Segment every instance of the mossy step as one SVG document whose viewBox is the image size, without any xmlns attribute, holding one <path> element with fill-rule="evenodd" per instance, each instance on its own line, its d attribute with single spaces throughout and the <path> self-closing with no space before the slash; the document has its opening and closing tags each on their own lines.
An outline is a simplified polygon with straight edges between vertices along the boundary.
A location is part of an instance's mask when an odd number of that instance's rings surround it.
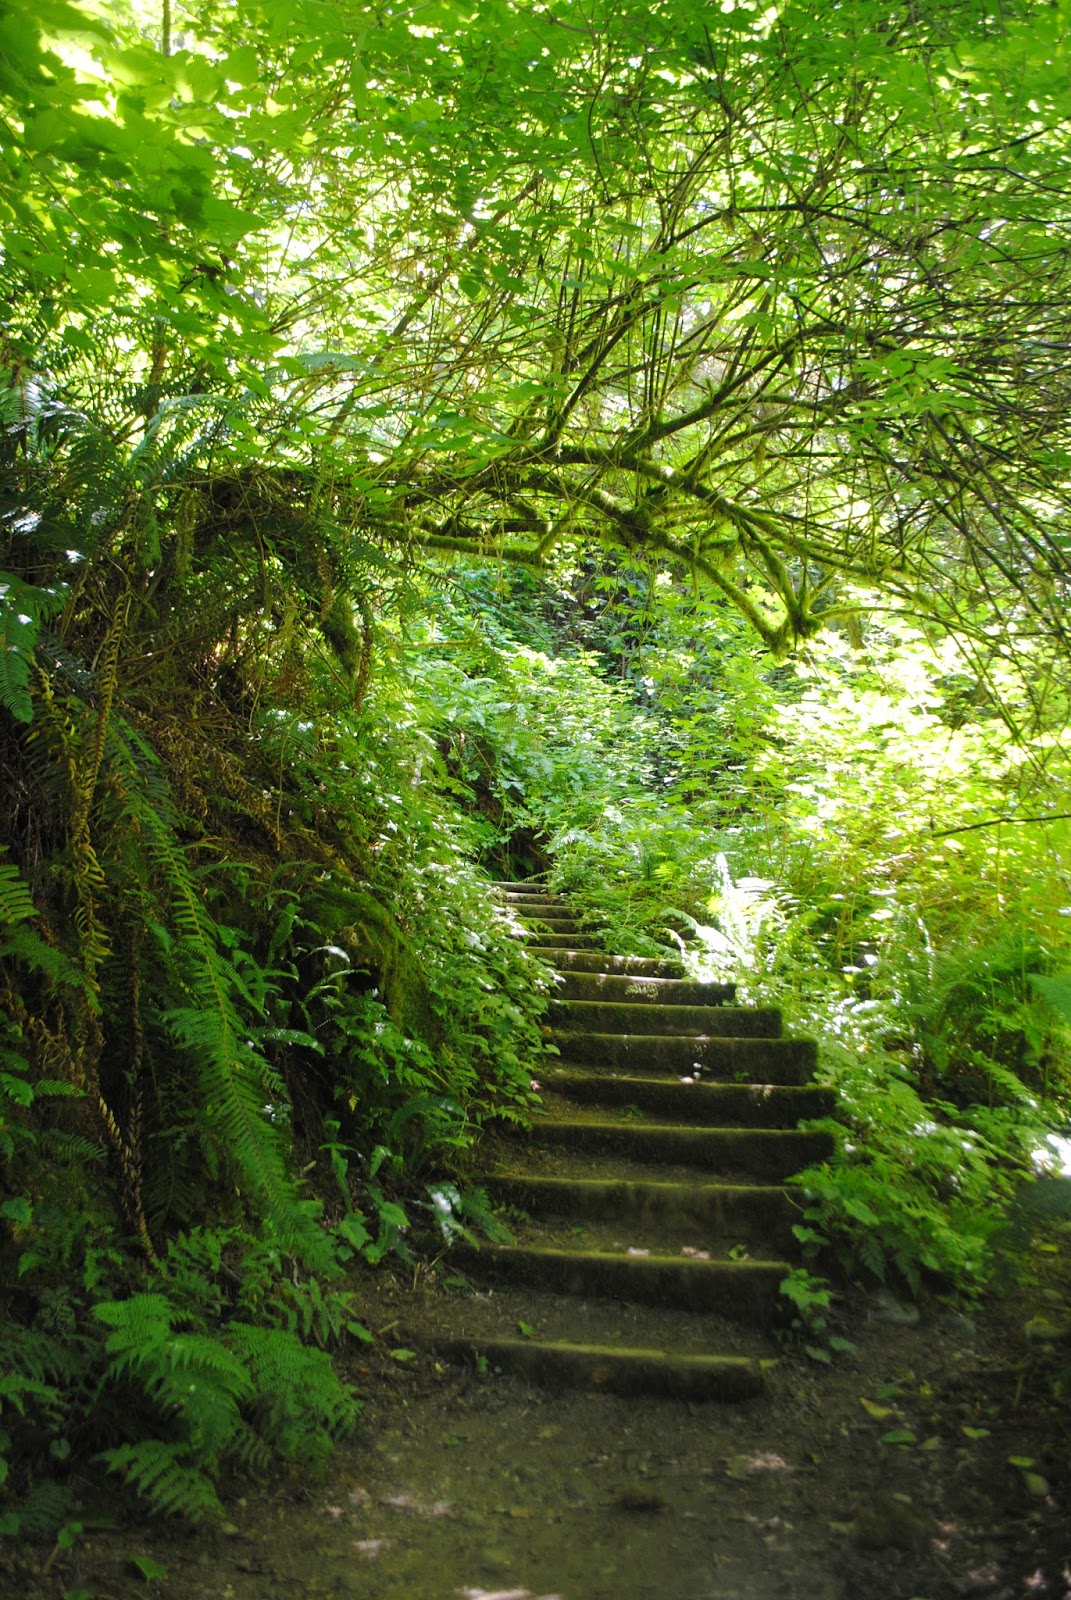
<svg viewBox="0 0 1071 1600">
<path fill-rule="evenodd" d="M 547 893 L 528 893 L 524 894 L 509 892 L 499 897 L 509 906 L 528 909 L 538 912 L 536 908 L 559 908 L 563 914 L 569 914 L 567 903 L 560 896 Z"/>
<path fill-rule="evenodd" d="M 523 1136 L 530 1145 L 619 1152 L 639 1161 L 695 1165 L 707 1171 L 757 1173 L 771 1181 L 782 1181 L 805 1167 L 827 1159 L 834 1148 L 829 1133 L 770 1128 L 697 1127 L 588 1119 L 546 1118 L 535 1122 Z"/>
<path fill-rule="evenodd" d="M 791 1086 L 771 1084 L 693 1083 L 557 1068 L 543 1074 L 544 1086 L 565 1097 L 588 1105 L 631 1106 L 686 1122 L 719 1125 L 738 1123 L 753 1127 L 795 1127 L 800 1120 L 831 1115 L 836 1104 L 833 1091 L 815 1086 Z"/>
<path fill-rule="evenodd" d="M 744 1037 L 777 1038 L 781 1032 L 781 1013 L 776 1009 L 682 1004 L 663 1005 L 647 1002 L 622 1002 L 583 1000 L 553 1000 L 548 1011 L 548 1020 L 552 1026 L 570 1031 L 633 1035 Z"/>
<path fill-rule="evenodd" d="M 451 1337 L 431 1341 L 432 1352 L 447 1359 L 478 1361 L 518 1374 L 535 1383 L 554 1388 L 584 1388 L 630 1396 L 642 1394 L 695 1402 L 738 1402 L 759 1396 L 764 1386 L 764 1363 L 743 1356 L 683 1355 L 660 1350 L 622 1348 L 611 1345 L 577 1344 L 502 1337 L 476 1340 Z"/>
<path fill-rule="evenodd" d="M 619 1257 L 651 1256 L 708 1262 L 779 1261 L 799 1247 L 787 1229 L 776 1238 L 764 1231 L 739 1226 L 723 1229 L 695 1224 L 669 1227 L 663 1220 L 650 1225 L 633 1218 L 578 1217 L 546 1213 L 538 1218 L 531 1214 L 513 1243 L 530 1248 L 593 1252 Z"/>
<path fill-rule="evenodd" d="M 579 972 L 565 970 L 560 973 L 555 995 L 557 999 L 650 1005 L 695 1006 L 719 1006 L 732 1002 L 735 997 L 735 985 L 731 983 L 709 983 L 683 979 L 630 974 Z"/>
<path fill-rule="evenodd" d="M 525 894 L 534 893 L 547 893 L 546 885 L 536 880 L 523 880 L 519 881 L 496 881 L 492 887 L 503 892 L 512 892 Z"/>
<path fill-rule="evenodd" d="M 633 1256 L 592 1251 L 535 1248 L 521 1245 L 456 1246 L 449 1257 L 473 1276 L 546 1288 L 578 1296 L 600 1296 L 697 1312 L 715 1311 L 729 1320 L 764 1325 L 773 1320 L 781 1283 L 791 1270 L 785 1261 L 703 1261 L 675 1256 Z"/>
<path fill-rule="evenodd" d="M 538 930 L 523 929 L 519 932 L 524 939 L 537 941 L 541 954 L 548 949 L 560 949 L 572 951 L 595 951 L 601 949 L 601 940 L 594 935 L 574 933 L 561 933 Z"/>
<path fill-rule="evenodd" d="M 541 911 L 530 911 L 526 909 L 522 919 L 526 927 L 535 931 L 546 931 L 552 933 L 572 933 L 581 931 L 581 925 L 574 916 L 549 910 L 545 916 Z"/>
<path fill-rule="evenodd" d="M 612 955 L 606 952 L 547 949 L 529 945 L 529 953 L 543 959 L 557 972 L 603 973 L 674 979 L 683 977 L 684 969 L 680 960 Z"/>
<path fill-rule="evenodd" d="M 806 1084 L 817 1068 L 817 1046 L 813 1040 L 775 1037 L 676 1037 L 639 1030 L 631 1034 L 552 1028 L 546 1032 L 546 1042 L 557 1050 L 562 1065 L 603 1066 L 626 1070 L 641 1076 L 666 1073 L 679 1077 L 694 1076 L 697 1069 L 718 1079 L 783 1084 Z M 735 1009 L 726 1008 L 714 1014 L 731 1025 L 738 1014 Z"/>
<path fill-rule="evenodd" d="M 799 1208 L 781 1185 L 670 1182 L 615 1179 L 545 1177 L 510 1171 L 479 1178 L 495 1204 L 515 1206 L 528 1212 L 566 1217 L 598 1217 L 640 1227 L 662 1227 L 669 1235 L 686 1228 L 700 1227 L 733 1234 L 762 1232 L 779 1241 L 790 1238 L 791 1223 L 799 1216 Z"/>
</svg>

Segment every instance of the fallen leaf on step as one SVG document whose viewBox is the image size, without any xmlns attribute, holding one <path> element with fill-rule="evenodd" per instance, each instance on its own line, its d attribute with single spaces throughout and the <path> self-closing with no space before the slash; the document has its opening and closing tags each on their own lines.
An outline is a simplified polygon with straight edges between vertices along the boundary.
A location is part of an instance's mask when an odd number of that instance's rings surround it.
<svg viewBox="0 0 1071 1600">
<path fill-rule="evenodd" d="M 628 1247 L 627 1252 L 628 1256 L 633 1257 L 648 1257 L 651 1253 L 650 1249 L 646 1248 L 632 1247 Z"/>
</svg>

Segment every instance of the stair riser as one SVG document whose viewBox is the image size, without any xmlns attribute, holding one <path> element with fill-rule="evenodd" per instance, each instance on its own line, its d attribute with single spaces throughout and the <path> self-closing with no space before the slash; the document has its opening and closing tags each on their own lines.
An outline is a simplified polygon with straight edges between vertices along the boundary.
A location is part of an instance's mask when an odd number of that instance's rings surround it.
<svg viewBox="0 0 1071 1600">
<path fill-rule="evenodd" d="M 544 932 L 552 934 L 575 934 L 581 931 L 581 925 L 572 917 L 539 914 L 535 912 L 526 912 L 522 919 L 527 929 L 536 933 Z"/>
<path fill-rule="evenodd" d="M 566 1123 L 537 1121 L 525 1136 L 529 1144 L 550 1148 L 621 1154 L 631 1160 L 664 1164 L 691 1164 L 707 1172 L 758 1174 L 769 1182 L 781 1182 L 806 1167 L 829 1158 L 834 1146 L 829 1134 L 770 1129 L 646 1127 L 634 1124 Z"/>
<path fill-rule="evenodd" d="M 646 1003 L 612 1003 L 564 1000 L 551 1002 L 547 1018 L 554 1027 L 572 1031 L 589 1031 L 599 1033 L 640 1034 L 676 1037 L 691 1035 L 743 1038 L 748 1037 L 777 1038 L 781 1030 L 780 1013 L 774 1010 L 725 1006 L 661 1005 Z"/>
<path fill-rule="evenodd" d="M 544 1086 L 579 1103 L 612 1107 L 630 1106 L 659 1115 L 660 1120 L 672 1119 L 687 1124 L 722 1126 L 732 1123 L 755 1128 L 795 1128 L 800 1120 L 831 1115 L 836 1102 L 833 1092 L 819 1088 L 764 1085 L 662 1083 L 556 1071 L 543 1076 Z"/>
<path fill-rule="evenodd" d="M 433 1343 L 433 1352 L 448 1359 L 482 1360 L 549 1388 L 594 1390 L 627 1396 L 646 1395 L 698 1403 L 733 1403 L 753 1398 L 763 1391 L 762 1363 L 744 1358 L 675 1357 L 670 1354 L 572 1346 L 542 1345 L 533 1341 L 444 1339 Z"/>
<path fill-rule="evenodd" d="M 785 1263 L 713 1263 L 620 1256 L 594 1256 L 568 1252 L 486 1251 L 466 1253 L 461 1262 L 465 1271 L 485 1282 L 522 1283 L 580 1297 L 595 1296 L 697 1312 L 715 1312 L 729 1321 L 752 1325 L 767 1325 L 775 1318 L 780 1286 L 789 1269 Z"/>
<path fill-rule="evenodd" d="M 534 932 L 522 929 L 521 936 L 527 941 L 534 941 L 541 951 L 552 949 L 574 950 L 583 952 L 600 950 L 600 941 L 596 936 L 573 933 L 564 933 Z"/>
<path fill-rule="evenodd" d="M 560 973 L 600 973 L 674 979 L 683 977 L 683 965 L 678 961 L 653 958 L 614 956 L 604 952 L 542 950 L 537 947 L 528 947 L 533 955 L 540 956 L 545 953 L 550 966 Z"/>
<path fill-rule="evenodd" d="M 566 916 L 570 915 L 569 909 L 560 897 L 549 894 L 527 894 L 509 893 L 501 897 L 504 903 L 521 911 L 530 910 L 534 915 L 541 916 L 546 911 Z"/>
<path fill-rule="evenodd" d="M 555 992 L 557 999 L 606 1003 L 710 1007 L 731 1003 L 735 996 L 735 984 L 711 984 L 636 975 L 564 972 Z"/>
<path fill-rule="evenodd" d="M 719 1237 L 747 1240 L 761 1234 L 778 1249 L 788 1248 L 792 1241 L 791 1227 L 800 1218 L 800 1209 L 782 1187 L 654 1183 L 496 1176 L 479 1180 L 496 1203 L 516 1206 L 531 1214 L 616 1221 L 642 1229 L 662 1228 L 667 1238 L 697 1227 Z"/>
<path fill-rule="evenodd" d="M 548 1031 L 547 1042 L 557 1049 L 562 1063 L 589 1066 L 606 1066 L 640 1076 L 665 1074 L 679 1077 L 692 1075 L 696 1066 L 720 1081 L 732 1080 L 778 1084 L 804 1084 L 811 1078 L 817 1065 L 817 1047 L 812 1040 L 731 1037 L 698 1039 L 644 1034 L 623 1035 L 555 1029 Z M 735 1014 L 727 1010 L 724 1014 L 729 1019 Z"/>
</svg>

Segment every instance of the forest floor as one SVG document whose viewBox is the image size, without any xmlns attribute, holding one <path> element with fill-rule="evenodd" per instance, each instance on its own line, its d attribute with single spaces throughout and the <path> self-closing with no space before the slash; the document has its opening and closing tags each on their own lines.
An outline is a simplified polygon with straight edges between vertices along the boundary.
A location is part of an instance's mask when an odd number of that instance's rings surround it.
<svg viewBox="0 0 1071 1600">
<path fill-rule="evenodd" d="M 879 1600 L 1068 1600 L 1071 1595 L 1071 1342 L 1057 1337 L 1071 1303 L 1071 1240 L 1066 1233 L 1034 1256 L 1038 1269 L 1031 1287 L 964 1313 L 929 1297 L 917 1309 L 885 1295 L 843 1298 L 836 1320 L 856 1348 L 828 1367 L 788 1352 L 772 1373 L 765 1396 L 739 1405 L 701 1405 L 590 1392 L 547 1393 L 506 1375 L 439 1364 L 428 1354 L 397 1360 L 390 1332 L 418 1296 L 434 1314 L 449 1318 L 449 1298 L 428 1275 L 417 1285 L 381 1270 L 367 1293 L 366 1320 L 383 1333 L 376 1346 L 359 1346 L 351 1374 L 365 1401 L 358 1430 L 333 1456 L 322 1482 L 303 1472 L 229 1487 L 226 1525 L 198 1530 L 124 1514 L 111 1528 L 90 1532 L 68 1552 L 0 1550 L 0 1594 L 30 1600 L 290 1600 L 338 1596 L 360 1600 L 841 1600 L 870 1595 Z M 140 1577 L 136 1559 L 158 1562 L 160 1577 Z M 85 1518 L 94 1518 L 94 1486 L 85 1484 Z"/>
</svg>

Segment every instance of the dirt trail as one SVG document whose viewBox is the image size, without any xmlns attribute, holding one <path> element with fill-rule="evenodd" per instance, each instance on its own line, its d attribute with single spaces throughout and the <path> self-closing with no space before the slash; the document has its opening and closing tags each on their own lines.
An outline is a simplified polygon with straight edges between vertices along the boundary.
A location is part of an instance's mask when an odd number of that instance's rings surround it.
<svg viewBox="0 0 1071 1600">
<path fill-rule="evenodd" d="M 142 1522 L 95 1534 L 41 1572 L 47 1552 L 24 1550 L 0 1559 L 0 1594 L 33 1600 L 75 1595 L 91 1600 L 285 1600 L 336 1595 L 361 1600 L 525 1600 L 528 1596 L 580 1600 L 917 1600 L 1068 1600 L 1071 1584 L 1071 1406 L 1053 1390 L 1071 1359 L 1061 1348 L 1029 1345 L 1021 1329 L 1026 1316 L 1071 1286 L 1071 1244 L 1063 1243 L 1041 1300 L 994 1305 L 977 1321 L 931 1302 L 914 1325 L 887 1319 L 911 1314 L 893 1303 L 855 1302 L 842 1309 L 842 1330 L 857 1337 L 857 1350 L 831 1370 L 788 1356 L 771 1372 L 764 1395 L 735 1406 L 531 1388 L 521 1379 L 436 1363 L 430 1355 L 399 1363 L 388 1354 L 389 1333 L 354 1377 L 367 1397 L 358 1434 L 336 1453 L 322 1484 L 306 1477 L 234 1487 L 223 1531 Z M 407 1310 L 411 1287 L 382 1274 L 367 1289 L 368 1314 L 383 1326 Z M 449 1317 L 452 1298 L 429 1280 L 415 1292 L 426 1313 Z M 151 1584 L 136 1576 L 132 1557 L 150 1557 L 167 1571 Z M 1009 1456 L 1031 1462 L 1040 1487 Z"/>
</svg>

